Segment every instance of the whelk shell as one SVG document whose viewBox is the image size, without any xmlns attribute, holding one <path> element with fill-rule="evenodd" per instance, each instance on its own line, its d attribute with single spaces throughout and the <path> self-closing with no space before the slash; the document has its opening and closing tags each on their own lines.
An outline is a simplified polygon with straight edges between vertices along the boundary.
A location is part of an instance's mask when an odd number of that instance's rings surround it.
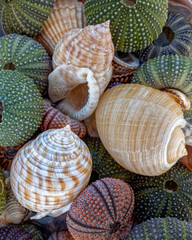
<svg viewBox="0 0 192 240">
<path fill-rule="evenodd" d="M 10 179 L 13 192 L 19 202 L 25 207 L 37 213 L 32 219 L 39 219 L 49 214 L 54 217 L 58 216 L 67 211 L 68 211 L 72 202 L 86 186 L 88 184 L 92 168 L 92 161 L 90 153 L 84 142 L 75 134 L 70 130 L 70 126 L 68 124 L 66 127 L 59 129 L 54 129 L 48 130 L 39 135 L 36 139 L 29 142 L 22 147 L 15 157 L 12 164 Z"/>
</svg>

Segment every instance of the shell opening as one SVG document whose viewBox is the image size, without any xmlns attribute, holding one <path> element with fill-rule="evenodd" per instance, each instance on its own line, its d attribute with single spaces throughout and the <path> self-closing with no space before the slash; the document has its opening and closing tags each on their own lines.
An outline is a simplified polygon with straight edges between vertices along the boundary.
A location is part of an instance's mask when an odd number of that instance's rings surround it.
<svg viewBox="0 0 192 240">
<path fill-rule="evenodd" d="M 166 181 L 165 184 L 165 191 L 166 191 L 170 193 L 176 192 L 179 187 L 177 183 L 175 181 L 171 180 L 170 181 Z"/>
<path fill-rule="evenodd" d="M 2 102 L 0 102 L 0 124 L 2 121 L 2 117 L 3 107 Z"/>
<path fill-rule="evenodd" d="M 16 70 L 15 64 L 11 63 L 13 62 L 10 62 L 6 63 L 3 69 L 6 70 L 14 70 L 12 71 Z"/>
<path fill-rule="evenodd" d="M 175 34 L 170 27 L 164 26 L 163 29 L 162 33 L 159 36 L 155 41 L 154 39 L 154 44 L 157 46 L 164 47 L 170 44 L 174 39 Z"/>
<path fill-rule="evenodd" d="M 136 4 L 136 0 L 123 0 L 123 3 L 127 5 L 128 6 L 134 6 Z"/>
</svg>

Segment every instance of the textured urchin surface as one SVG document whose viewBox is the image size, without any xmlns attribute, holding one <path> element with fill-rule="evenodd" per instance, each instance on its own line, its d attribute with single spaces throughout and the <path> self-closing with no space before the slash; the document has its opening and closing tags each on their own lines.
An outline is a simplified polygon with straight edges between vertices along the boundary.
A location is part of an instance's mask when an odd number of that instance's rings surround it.
<svg viewBox="0 0 192 240">
<path fill-rule="evenodd" d="M 148 60 L 148 59 L 153 58 L 164 55 L 172 55 L 178 54 L 176 55 L 190 56 L 191 53 L 192 55 L 192 26 L 183 16 L 178 13 L 174 13 L 170 12 L 169 11 L 167 20 L 165 26 L 163 27 L 163 31 L 157 39 L 153 41 L 154 42 L 150 45 L 144 50 L 140 59 L 141 63 Z"/>
<path fill-rule="evenodd" d="M 132 230 L 130 234 L 126 240 L 188 240 L 192 239 L 192 224 L 188 222 L 184 221 L 181 221 L 175 218 L 172 218 L 168 217 L 166 218 L 156 218 L 148 220 L 138 225 Z"/>
<path fill-rule="evenodd" d="M 5 207 L 6 203 L 6 194 L 7 196 L 6 191 L 5 180 L 3 172 L 1 168 L 0 169 L 0 214 L 1 214 Z"/>
<path fill-rule="evenodd" d="M 156 39 L 161 32 L 164 25 L 166 21 L 168 8 L 168 0 L 138 0 L 134 1 L 128 0 L 86 0 L 84 5 L 86 20 L 87 24 L 92 25 L 104 22 L 110 19 L 110 28 L 115 49 L 124 52 L 129 52 L 138 50 L 146 47 L 155 39 Z M 131 6 L 132 2 L 137 2 Z"/>
<path fill-rule="evenodd" d="M 104 178 L 95 182 L 90 185 L 76 198 L 72 204 L 70 209 L 67 215 L 67 226 L 73 238 L 77 240 L 97 239 L 98 240 L 118 240 L 123 238 L 127 236 L 132 226 L 130 226 L 131 219 L 132 213 L 134 206 L 134 197 L 132 189 L 128 184 L 119 179 L 108 178 Z"/>
<path fill-rule="evenodd" d="M 2 25 L 4 30 L 7 34 L 12 33 L 14 33 L 25 34 L 29 36 L 33 36 L 37 34 L 41 31 L 41 26 L 44 21 L 48 18 L 48 16 L 54 5 L 55 0 L 40 0 L 42 1 L 36 0 L 1 0 L 0 7 L 0 14 Z"/>
<path fill-rule="evenodd" d="M 99 179 L 102 178 L 109 177 L 114 178 L 118 178 L 127 182 L 130 183 L 132 178 L 133 173 L 132 173 L 119 165 L 111 156 L 107 151 L 103 145 L 100 139 L 101 138 L 95 138 L 87 137 L 83 139 L 88 147 L 92 156 L 93 166 L 93 171 L 95 171 L 98 175 Z"/>
<path fill-rule="evenodd" d="M 156 177 L 148 177 L 140 175 L 135 175 L 132 183 L 132 187 L 134 191 L 135 197 L 135 205 L 134 214 L 139 222 L 141 222 L 151 218 L 160 217 L 175 217 L 181 220 L 192 220 L 192 171 L 191 171 L 183 165 L 179 163 L 177 163 L 166 173 Z"/>
<path fill-rule="evenodd" d="M 47 90 L 48 82 L 48 76 L 51 71 L 51 67 L 49 61 L 50 59 L 46 51 L 42 45 L 36 41 L 29 37 L 23 35 L 15 34 L 11 34 L 0 38 L 0 70 L 16 70 L 23 73 L 32 79 L 36 84 L 41 93 Z"/>
<path fill-rule="evenodd" d="M 42 234 L 39 229 L 35 226 L 31 224 L 22 224 L 21 227 L 36 240 L 43 240 L 43 238 Z"/>
<path fill-rule="evenodd" d="M 12 146 L 17 145 L 29 139 L 36 131 L 40 125 L 43 115 L 43 104 L 41 95 L 33 81 L 23 74 L 16 71 L 6 70 L 2 70 L 0 73 L 0 102 L 2 105 L 2 110 L 0 126 L 0 146 Z"/>
<path fill-rule="evenodd" d="M 192 58 L 186 56 L 172 55 L 162 55 L 164 56 L 157 57 L 149 60 L 141 65 L 141 67 L 137 70 L 132 79 L 132 83 L 140 84 L 158 89 L 174 89 L 178 90 L 187 95 L 192 105 L 192 80 L 191 82 L 192 76 Z M 187 118 L 191 118 L 192 114 L 192 108 L 188 109 L 190 110 L 184 112 L 186 113 L 183 115 Z"/>
</svg>

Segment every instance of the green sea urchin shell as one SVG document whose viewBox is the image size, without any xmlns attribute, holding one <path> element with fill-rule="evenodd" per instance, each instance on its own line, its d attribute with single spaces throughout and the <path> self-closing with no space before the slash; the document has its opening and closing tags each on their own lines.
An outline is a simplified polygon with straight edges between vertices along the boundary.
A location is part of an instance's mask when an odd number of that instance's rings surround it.
<svg viewBox="0 0 192 240">
<path fill-rule="evenodd" d="M 151 218 L 160 217 L 175 217 L 179 219 L 188 221 L 192 220 L 192 171 L 191 171 L 183 165 L 177 162 L 169 171 L 162 175 L 153 177 L 148 177 L 140 175 L 135 175 L 132 183 L 132 187 L 134 191 L 135 197 L 135 205 L 134 214 L 139 222 L 141 222 Z"/>
<path fill-rule="evenodd" d="M 141 63 L 148 60 L 148 59 L 153 58 L 164 55 L 173 55 L 178 54 L 176 55 L 190 56 L 191 53 L 192 55 L 192 26 L 183 16 L 178 13 L 174 13 L 170 12 L 169 11 L 167 20 L 165 25 L 163 29 L 163 31 L 157 39 L 153 41 L 153 43 L 144 50 L 140 59 Z"/>
<path fill-rule="evenodd" d="M 132 83 L 136 83 L 140 84 L 158 89 L 164 89 L 169 88 L 178 90 L 182 92 L 187 95 L 192 105 L 192 58 L 184 56 L 174 55 L 165 55 L 160 57 L 149 60 L 141 65 L 141 66 L 136 72 L 132 79 Z M 184 115 L 187 119 L 192 117 L 192 106 L 187 112 L 186 110 Z"/>
<path fill-rule="evenodd" d="M 6 191 L 5 180 L 3 172 L 1 168 L 0 169 L 0 215 L 4 209 L 6 205 Z"/>
<path fill-rule="evenodd" d="M 41 95 L 33 81 L 23 74 L 16 71 L 6 70 L 2 70 L 0 73 L 0 102 L 2 106 L 2 121 L 0 121 L 0 146 L 12 146 L 17 145 L 29 139 L 36 131 L 40 125 L 43 115 L 43 103 Z"/>
<path fill-rule="evenodd" d="M 139 50 L 144 48 L 148 46 L 155 39 L 159 36 L 166 21 L 168 9 L 168 0 L 138 0 L 134 1 L 130 0 L 86 0 L 84 7 L 85 11 L 86 20 L 87 24 L 92 25 L 104 22 L 110 19 L 110 28 L 115 49 L 124 52 L 129 52 Z M 136 2 L 132 7 L 131 2 Z"/>
<path fill-rule="evenodd" d="M 42 23 L 46 20 L 54 5 L 55 0 L 5 0 L 1 0 L 0 7 L 0 14 L 2 25 L 4 30 L 7 34 L 12 33 L 14 33 L 25 34 L 32 37 L 39 33 L 41 31 L 41 27 Z"/>
<path fill-rule="evenodd" d="M 21 35 L 15 34 L 11 34 L 0 38 L 0 70 L 4 69 L 5 70 L 9 69 L 12 70 L 16 70 L 23 73 L 32 79 L 33 79 L 41 93 L 47 89 L 48 83 L 48 76 L 51 71 L 51 69 L 49 61 L 50 59 L 46 51 L 42 45 L 36 41 L 29 37 Z"/>
<path fill-rule="evenodd" d="M 171 218 L 167 217 L 168 218 L 157 218 L 151 219 L 143 223 L 138 225 L 132 230 L 127 239 L 128 240 L 188 240 L 192 239 L 192 224 L 188 222 L 184 221 L 181 221 L 175 218 Z"/>
<path fill-rule="evenodd" d="M 98 179 L 105 178 L 105 177 L 118 178 L 125 181 L 130 184 L 132 177 L 133 174 L 124 168 L 122 167 L 112 158 L 103 145 L 100 139 L 101 138 L 94 138 L 88 137 L 84 139 L 83 139 L 88 147 L 92 156 L 93 166 L 93 171 L 95 171 L 98 175 Z"/>
</svg>

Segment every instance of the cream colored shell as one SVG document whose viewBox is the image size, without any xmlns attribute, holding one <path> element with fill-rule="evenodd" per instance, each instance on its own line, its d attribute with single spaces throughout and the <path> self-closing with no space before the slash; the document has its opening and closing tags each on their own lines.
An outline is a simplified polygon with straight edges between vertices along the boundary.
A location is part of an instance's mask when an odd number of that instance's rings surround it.
<svg viewBox="0 0 192 240">
<path fill-rule="evenodd" d="M 11 177 L 11 184 L 14 195 L 23 206 L 37 213 L 36 215 L 31 218 L 35 219 L 39 219 L 49 214 L 54 217 L 58 216 L 63 213 L 69 210 L 71 203 L 88 184 L 92 168 L 92 159 L 89 150 L 83 141 L 75 134 L 71 131 L 69 125 L 60 129 L 54 129 L 48 130 L 39 135 L 36 139 L 31 141 L 26 144 L 19 150 L 14 159 L 12 165 L 10 179 Z"/>
<path fill-rule="evenodd" d="M 185 126 L 186 122 L 183 117 L 183 113 L 179 104 L 175 102 L 172 98 L 165 93 L 155 89 L 136 84 L 126 84 L 124 85 L 120 85 L 106 91 L 102 96 L 96 111 L 96 124 L 99 135 L 105 147 L 114 159 L 123 167 L 133 172 L 144 175 L 153 176 L 160 175 L 168 170 L 183 156 L 187 154 L 185 147 L 185 141 L 183 131 L 180 129 Z"/>
</svg>

